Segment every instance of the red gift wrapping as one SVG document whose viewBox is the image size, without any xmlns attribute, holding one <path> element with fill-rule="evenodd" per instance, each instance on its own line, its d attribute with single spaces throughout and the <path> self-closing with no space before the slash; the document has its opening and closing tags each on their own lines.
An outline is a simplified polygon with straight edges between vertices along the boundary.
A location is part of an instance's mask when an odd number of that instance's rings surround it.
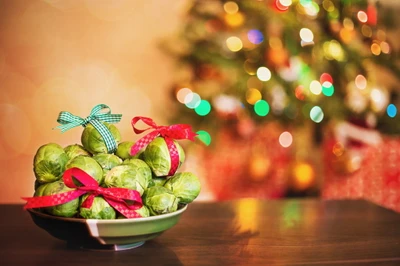
<svg viewBox="0 0 400 266">
<path fill-rule="evenodd" d="M 324 149 L 324 180 L 321 192 L 322 198 L 327 199 L 365 199 L 392 210 L 400 212 L 400 171 L 399 167 L 400 159 L 400 138 L 383 136 L 380 144 L 374 146 L 365 144 L 360 146 L 352 147 L 352 146 L 345 148 L 351 151 L 361 154 L 361 164 L 359 168 L 353 172 L 340 172 L 335 165 L 335 156 L 332 152 L 333 147 L 336 142 L 334 138 L 330 138 L 325 140 L 323 145 Z"/>
<path fill-rule="evenodd" d="M 214 146 L 207 147 L 202 150 L 201 157 L 202 164 L 204 165 L 204 177 L 211 192 L 216 200 L 224 200 L 249 197 L 269 199 L 282 197 L 286 194 L 287 188 L 287 172 L 290 160 L 290 148 L 284 148 L 279 143 L 279 135 L 284 131 L 274 124 L 266 124 L 257 129 L 257 132 L 249 137 L 243 137 L 239 136 L 229 128 L 224 128 L 218 132 L 213 142 Z"/>
</svg>

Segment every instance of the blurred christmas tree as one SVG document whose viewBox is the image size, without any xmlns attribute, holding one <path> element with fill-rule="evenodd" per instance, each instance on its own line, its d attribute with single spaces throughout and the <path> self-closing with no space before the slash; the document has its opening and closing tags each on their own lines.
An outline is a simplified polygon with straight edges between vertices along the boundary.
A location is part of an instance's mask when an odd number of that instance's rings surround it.
<svg viewBox="0 0 400 266">
<path fill-rule="evenodd" d="M 281 168 L 287 167 L 288 158 L 279 148 L 291 146 L 294 150 L 302 148 L 304 153 L 310 153 L 303 135 L 296 139 L 296 131 L 312 132 L 307 139 L 318 140 L 325 127 L 337 121 L 350 121 L 367 128 L 375 129 L 384 134 L 400 134 L 400 116 L 396 114 L 399 104 L 397 83 L 400 76 L 397 48 L 390 38 L 391 31 L 395 29 L 396 10 L 381 5 L 379 1 L 367 0 L 251 0 L 229 1 L 220 0 L 206 1 L 191 1 L 181 30 L 178 35 L 163 44 L 163 49 L 175 58 L 177 63 L 175 82 L 172 87 L 172 97 L 177 103 L 170 122 L 188 123 L 199 130 L 199 138 L 211 146 L 220 143 L 219 148 L 228 146 L 227 155 L 231 150 L 236 154 L 237 162 L 245 160 L 243 154 L 251 156 L 248 161 L 250 176 L 260 181 L 262 176 L 272 175 L 270 169 L 264 166 L 279 163 Z M 268 135 L 271 130 L 258 130 L 262 125 L 277 122 L 283 127 L 277 136 L 280 146 L 271 149 L 272 144 L 266 147 L 268 141 L 264 139 L 257 143 L 254 132 Z M 315 169 L 307 163 L 300 162 L 290 170 L 297 179 L 287 182 L 309 184 L 315 176 Z M 237 139 L 228 137 L 226 129 L 235 131 Z M 230 165 L 235 164 L 235 158 L 229 156 Z M 219 174 L 228 172 L 228 163 Z M 282 173 L 276 178 L 282 182 Z M 286 128 L 294 129 L 287 133 Z M 248 145 L 254 146 L 246 151 Z M 238 172 L 239 167 L 231 172 Z M 256 182 L 255 187 L 261 184 Z"/>
<path fill-rule="evenodd" d="M 168 53 L 176 57 L 179 66 L 172 96 L 180 102 L 175 113 L 179 121 L 186 120 L 198 128 L 202 128 L 211 134 L 227 121 L 226 117 L 250 117 L 256 124 L 271 120 L 302 126 L 309 121 L 322 125 L 332 120 L 355 119 L 360 120 L 384 133 L 400 133 L 400 125 L 395 102 L 397 93 L 396 88 L 385 78 L 385 83 L 381 84 L 380 75 L 388 75 L 396 78 L 400 77 L 398 55 L 390 41 L 387 32 L 394 28 L 395 9 L 384 8 L 376 1 L 360 0 L 356 1 L 342 0 L 275 0 L 259 1 L 255 0 L 227 1 L 212 0 L 214 1 L 193 1 L 188 11 L 184 26 L 178 37 L 164 46 Z"/>
</svg>

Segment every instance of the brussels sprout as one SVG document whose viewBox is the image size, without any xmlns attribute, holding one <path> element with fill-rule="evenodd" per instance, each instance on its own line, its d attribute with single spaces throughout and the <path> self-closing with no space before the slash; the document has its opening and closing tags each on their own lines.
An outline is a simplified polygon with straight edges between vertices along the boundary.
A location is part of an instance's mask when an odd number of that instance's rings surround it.
<svg viewBox="0 0 400 266">
<path fill-rule="evenodd" d="M 154 176 L 154 178 L 153 176 L 149 183 L 149 187 L 156 186 L 163 186 L 167 179 L 164 177 L 158 177 Z"/>
<path fill-rule="evenodd" d="M 49 184 L 51 183 L 47 183 L 43 184 L 39 186 L 35 189 L 34 196 L 34 197 L 38 197 L 43 195 L 44 190 L 48 184 Z"/>
<path fill-rule="evenodd" d="M 167 145 L 163 137 L 157 137 L 151 142 L 147 146 L 143 153 L 143 159 L 150 167 L 153 173 L 158 177 L 163 176 L 167 176 L 170 170 L 171 166 L 171 160 L 169 151 Z M 178 142 L 174 141 L 178 151 L 179 157 L 179 164 L 178 169 L 180 165 L 181 166 L 185 159 L 185 155 L 184 151 Z"/>
<path fill-rule="evenodd" d="M 132 159 L 127 159 L 121 164 L 126 165 L 131 165 L 137 169 L 137 171 L 141 173 L 146 179 L 148 183 L 151 181 L 152 177 L 152 172 L 150 168 L 143 160 L 134 158 L 130 158 Z"/>
<path fill-rule="evenodd" d="M 131 158 L 137 158 L 135 154 L 135 156 L 131 156 L 130 153 L 131 148 L 134 144 L 134 142 L 130 141 L 126 141 L 119 143 L 119 144 L 115 153 L 115 154 L 123 160 Z"/>
<path fill-rule="evenodd" d="M 170 178 L 165 182 L 164 186 L 172 191 L 175 196 L 179 199 L 179 203 L 188 204 L 192 202 L 199 195 L 201 188 L 201 184 L 198 178 L 193 173 L 187 172 L 184 172 L 176 174 Z"/>
<path fill-rule="evenodd" d="M 34 157 L 33 166 L 36 179 L 41 183 L 47 183 L 55 181 L 60 179 L 62 175 L 65 170 L 65 167 L 69 159 L 63 148 L 59 145 L 55 143 L 47 143 L 49 144 L 42 145 L 37 151 Z"/>
<path fill-rule="evenodd" d="M 164 187 L 160 186 L 153 186 L 147 190 L 143 197 L 143 202 L 145 206 L 149 209 L 151 215 L 156 215 L 168 213 L 176 211 L 178 207 L 178 200 L 172 192 L 168 189 Z"/>
<path fill-rule="evenodd" d="M 113 187 L 126 188 L 136 190 L 142 195 L 145 189 L 147 189 L 149 181 L 144 172 L 142 168 L 138 168 L 131 164 L 124 165 L 120 165 L 116 166 L 109 171 L 105 176 L 104 185 L 107 187 Z"/>
<path fill-rule="evenodd" d="M 72 159 L 76 157 L 77 156 L 82 155 L 91 156 L 91 154 L 87 151 L 86 151 L 82 145 L 76 144 L 72 144 L 65 147 L 64 150 L 70 159 Z"/>
<path fill-rule="evenodd" d="M 116 212 L 112 206 L 102 197 L 100 196 L 96 196 L 93 201 L 92 206 L 89 208 L 85 208 L 81 206 L 80 205 L 79 211 L 79 215 L 84 218 L 87 219 L 115 219 L 116 217 Z M 82 202 L 83 204 L 84 200 L 89 196 L 85 194 L 82 198 Z"/>
<path fill-rule="evenodd" d="M 57 216 L 68 217 L 72 217 L 76 214 L 77 214 L 79 206 L 79 198 L 74 199 L 74 200 L 61 204 L 55 206 L 47 207 L 44 208 L 45 212 Z M 64 184 L 62 180 L 59 180 L 52 183 L 47 184 L 43 192 L 43 196 L 48 196 L 62 193 L 70 191 L 75 189 L 73 189 L 68 187 Z"/>
<path fill-rule="evenodd" d="M 108 153 L 108 151 L 105 143 L 102 136 L 101 135 L 96 128 L 95 128 L 90 124 L 88 124 L 82 133 L 81 138 L 81 142 L 84 148 L 88 151 L 93 154 L 102 153 Z M 104 122 L 102 122 L 108 129 L 115 140 L 117 144 L 117 146 L 120 141 L 121 137 L 119 130 L 114 125 Z"/>
<path fill-rule="evenodd" d="M 79 168 L 84 171 L 92 177 L 101 185 L 104 179 L 102 167 L 100 165 L 96 160 L 91 157 L 81 155 L 74 157 L 71 161 L 70 160 L 66 166 L 66 169 L 69 169 L 75 167 Z"/>
<path fill-rule="evenodd" d="M 117 156 L 113 154 L 97 154 L 92 157 L 92 158 L 96 160 L 102 168 L 103 170 L 108 172 L 110 170 L 114 167 L 123 163 L 122 159 Z"/>
</svg>

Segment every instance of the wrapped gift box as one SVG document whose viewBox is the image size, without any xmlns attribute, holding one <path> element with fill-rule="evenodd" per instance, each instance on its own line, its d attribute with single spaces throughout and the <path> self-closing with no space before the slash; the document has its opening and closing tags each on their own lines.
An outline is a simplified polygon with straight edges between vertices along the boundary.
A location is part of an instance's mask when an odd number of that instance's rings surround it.
<svg viewBox="0 0 400 266">
<path fill-rule="evenodd" d="M 396 138 L 387 136 L 383 136 L 381 141 L 378 145 L 359 144 L 350 144 L 340 152 L 340 144 L 332 137 L 325 140 L 323 145 L 324 171 L 323 175 L 324 179 L 321 194 L 322 198 L 327 199 L 356 199 L 360 198 L 365 199 L 390 209 L 400 212 L 400 170 L 399 166 L 400 160 L 400 138 Z"/>
</svg>

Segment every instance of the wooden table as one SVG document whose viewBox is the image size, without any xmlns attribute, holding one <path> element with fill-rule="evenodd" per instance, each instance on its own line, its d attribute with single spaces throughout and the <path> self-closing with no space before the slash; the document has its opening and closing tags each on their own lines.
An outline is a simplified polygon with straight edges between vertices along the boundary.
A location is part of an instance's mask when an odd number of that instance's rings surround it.
<svg viewBox="0 0 400 266">
<path fill-rule="evenodd" d="M 116 265 L 220 265 L 395 265 L 400 265 L 400 214 L 363 201 L 323 201 L 315 199 L 295 199 L 264 201 L 252 199 L 245 199 L 230 202 L 206 203 L 196 202 L 191 204 L 177 225 L 155 239 L 147 242 L 139 248 L 122 251 L 95 251 L 67 247 L 66 243 L 54 238 L 34 224 L 27 212 L 23 210 L 21 205 L 0 205 L 0 265 L 38 265 L 42 266 L 83 265 L 87 266 Z"/>
</svg>

